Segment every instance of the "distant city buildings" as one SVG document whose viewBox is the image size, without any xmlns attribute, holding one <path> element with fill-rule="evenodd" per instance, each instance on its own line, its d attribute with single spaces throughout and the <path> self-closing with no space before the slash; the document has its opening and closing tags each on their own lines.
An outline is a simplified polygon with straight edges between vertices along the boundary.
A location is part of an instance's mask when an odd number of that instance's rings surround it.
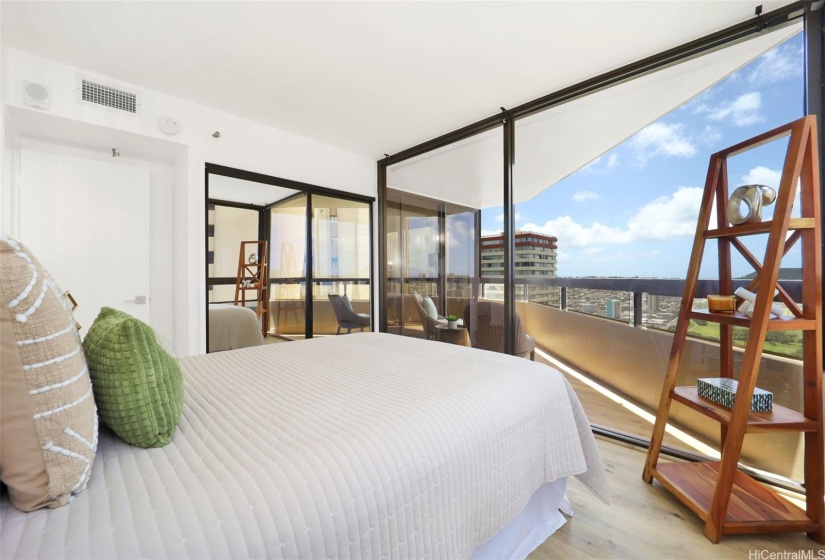
<svg viewBox="0 0 825 560">
<path fill-rule="evenodd" d="M 620 300 L 615 300 L 608 297 L 605 302 L 606 312 L 605 317 L 615 319 L 621 319 L 622 317 L 621 313 L 622 303 Z"/>
</svg>

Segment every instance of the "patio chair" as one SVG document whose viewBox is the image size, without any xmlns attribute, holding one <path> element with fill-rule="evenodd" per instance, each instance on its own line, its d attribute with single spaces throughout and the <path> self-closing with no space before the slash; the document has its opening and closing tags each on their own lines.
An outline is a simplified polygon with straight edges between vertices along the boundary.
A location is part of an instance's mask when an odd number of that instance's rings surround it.
<svg viewBox="0 0 825 560">
<path fill-rule="evenodd" d="M 370 326 L 370 315 L 355 313 L 347 296 L 343 296 L 335 294 L 328 294 L 337 322 L 338 326 L 336 334 L 340 334 L 342 328 L 347 329 L 347 334 L 350 334 L 352 329 L 359 329 L 362 333 L 364 328 Z"/>
<path fill-rule="evenodd" d="M 426 338 L 433 340 L 436 338 L 436 326 L 440 324 L 447 325 L 447 319 L 439 314 L 435 319 L 425 310 L 422 304 L 423 298 L 420 294 L 413 294 L 414 304 L 418 313 Z"/>
<path fill-rule="evenodd" d="M 465 324 L 470 329 L 471 343 L 473 347 L 499 352 L 504 352 L 504 307 L 502 303 L 492 302 L 479 302 L 475 304 L 476 314 L 476 321 L 474 329 L 471 320 L 471 306 L 465 307 L 464 314 Z M 529 356 L 530 360 L 535 361 L 535 341 L 533 337 L 525 333 L 520 316 L 516 311 L 514 319 L 515 325 L 515 355 L 525 358 Z"/>
</svg>

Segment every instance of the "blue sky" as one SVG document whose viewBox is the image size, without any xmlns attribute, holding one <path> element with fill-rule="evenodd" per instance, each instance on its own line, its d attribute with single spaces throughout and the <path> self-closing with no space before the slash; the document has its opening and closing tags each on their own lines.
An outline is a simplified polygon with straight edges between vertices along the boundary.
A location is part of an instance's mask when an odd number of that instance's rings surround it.
<svg viewBox="0 0 825 560">
<path fill-rule="evenodd" d="M 803 40 L 799 33 L 644 129 L 528 202 L 517 205 L 516 227 L 558 236 L 558 276 L 622 276 L 685 277 L 709 158 L 713 152 L 803 116 Z M 777 187 L 788 141 L 781 140 L 729 159 L 729 191 L 742 184 L 757 183 Z M 500 230 L 500 209 L 482 213 L 482 230 Z M 749 239 L 749 247 L 759 257 L 764 251 L 764 236 Z M 733 261 L 734 275 L 743 275 L 753 271 L 741 258 Z M 783 262 L 783 266 L 799 266 L 799 252 L 794 250 Z M 705 262 L 715 264 L 715 243 L 707 243 Z M 704 266 L 701 277 L 717 277 L 715 266 Z"/>
</svg>

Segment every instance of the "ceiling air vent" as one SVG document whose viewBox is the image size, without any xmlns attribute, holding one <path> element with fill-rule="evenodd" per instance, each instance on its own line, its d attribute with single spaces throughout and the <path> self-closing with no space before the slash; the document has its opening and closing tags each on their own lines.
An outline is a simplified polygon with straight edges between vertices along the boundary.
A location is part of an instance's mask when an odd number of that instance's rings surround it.
<svg viewBox="0 0 825 560">
<path fill-rule="evenodd" d="M 138 114 L 139 102 L 137 93 L 127 91 L 92 81 L 84 78 L 80 78 L 80 100 L 84 102 L 107 107 L 115 110 L 129 113 L 134 115 Z"/>
</svg>

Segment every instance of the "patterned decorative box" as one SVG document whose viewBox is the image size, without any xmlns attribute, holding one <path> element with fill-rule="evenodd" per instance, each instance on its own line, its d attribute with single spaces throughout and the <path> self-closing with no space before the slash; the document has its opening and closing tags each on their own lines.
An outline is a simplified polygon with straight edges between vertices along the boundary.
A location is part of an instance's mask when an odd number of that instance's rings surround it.
<svg viewBox="0 0 825 560">
<path fill-rule="evenodd" d="M 697 380 L 698 395 L 713 401 L 728 408 L 732 408 L 738 386 L 738 381 L 727 378 L 701 378 Z M 753 412 L 772 411 L 772 393 L 759 388 L 755 388 L 750 409 Z"/>
</svg>

